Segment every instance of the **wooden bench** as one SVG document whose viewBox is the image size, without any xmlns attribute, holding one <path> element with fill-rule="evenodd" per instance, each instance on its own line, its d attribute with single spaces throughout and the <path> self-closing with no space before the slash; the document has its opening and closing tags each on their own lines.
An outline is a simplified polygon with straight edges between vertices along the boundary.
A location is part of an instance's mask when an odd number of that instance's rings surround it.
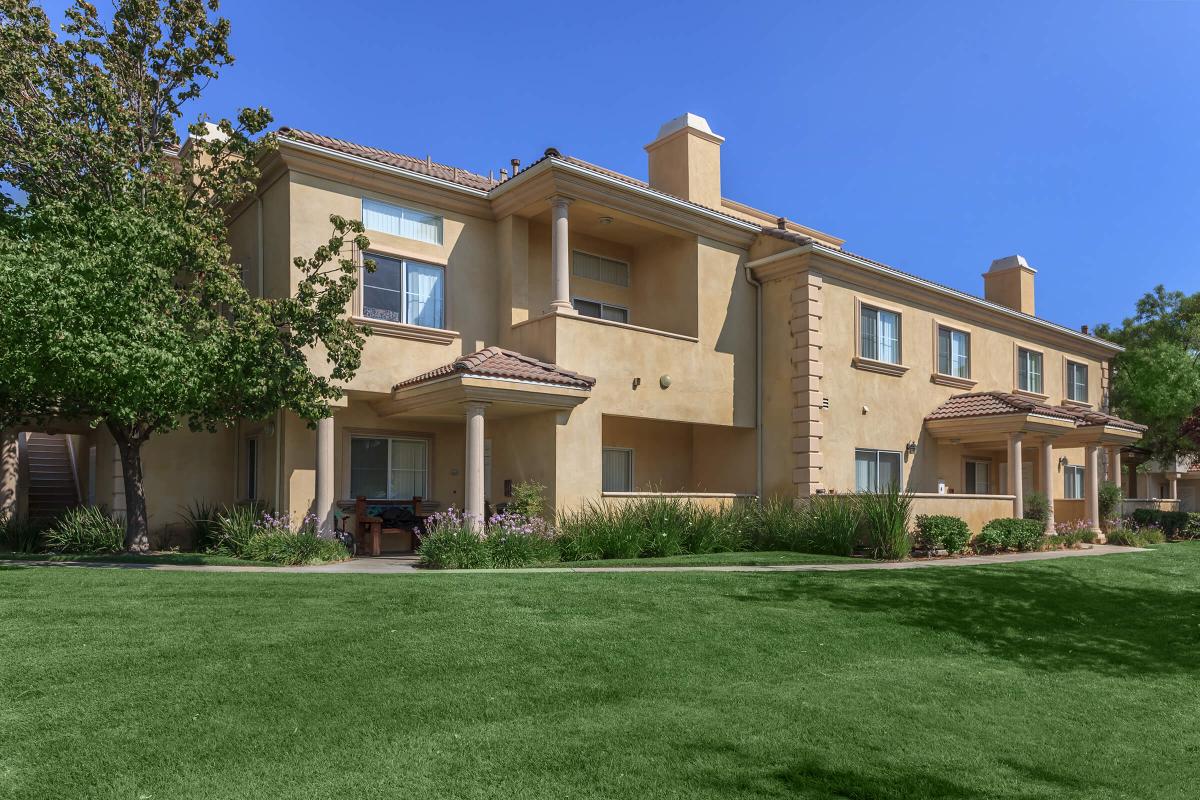
<svg viewBox="0 0 1200 800">
<path fill-rule="evenodd" d="M 412 538 L 412 549 L 416 550 L 419 545 L 420 537 L 423 533 L 425 520 L 434 512 L 437 504 L 425 502 L 422 497 L 414 497 L 410 500 L 370 500 L 363 495 L 355 499 L 353 506 L 353 534 L 358 552 L 378 556 L 381 552 L 382 537 L 386 534 L 409 533 Z M 412 522 L 398 527 L 385 527 L 383 516 L 371 515 L 372 507 L 399 508 L 409 509 L 413 517 Z"/>
</svg>

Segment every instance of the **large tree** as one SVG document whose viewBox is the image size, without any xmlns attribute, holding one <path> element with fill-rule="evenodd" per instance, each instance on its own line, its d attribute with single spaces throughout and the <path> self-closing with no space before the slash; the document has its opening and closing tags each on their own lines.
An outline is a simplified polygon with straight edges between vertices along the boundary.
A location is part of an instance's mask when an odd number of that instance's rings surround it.
<svg viewBox="0 0 1200 800">
<path fill-rule="evenodd" d="M 232 58 L 227 48 L 229 22 L 216 16 L 217 0 L 117 0 L 111 19 L 103 20 L 91 4 L 76 0 L 59 35 L 31 0 L 0 0 L 0 180 L 24 194 L 23 203 L 0 194 L 0 427 L 62 419 L 83 420 L 109 429 L 121 454 L 127 515 L 126 548 L 148 548 L 148 523 L 142 477 L 141 447 L 151 436 L 180 427 L 210 431 L 244 418 L 259 419 L 287 407 L 311 422 L 329 414 L 329 404 L 358 368 L 365 329 L 351 324 L 343 313 L 357 283 L 351 245 L 367 247 L 361 223 L 332 216 L 330 240 L 309 258 L 297 258 L 298 285 L 292 297 L 258 298 L 248 292 L 227 241 L 228 213 L 256 190 L 260 160 L 276 143 L 266 130 L 272 118 L 264 108 L 245 108 L 232 120 L 192 124 L 189 144 L 180 149 L 177 131 L 185 108 Z"/>
<path fill-rule="evenodd" d="M 1117 327 L 1097 325 L 1097 334 L 1127 348 L 1114 359 L 1110 395 L 1115 412 L 1149 426 L 1142 443 L 1157 459 L 1168 461 L 1200 450 L 1200 441 L 1190 433 L 1189 418 L 1200 403 L 1200 294 L 1188 295 L 1159 286 L 1136 302 L 1135 314 Z"/>
</svg>

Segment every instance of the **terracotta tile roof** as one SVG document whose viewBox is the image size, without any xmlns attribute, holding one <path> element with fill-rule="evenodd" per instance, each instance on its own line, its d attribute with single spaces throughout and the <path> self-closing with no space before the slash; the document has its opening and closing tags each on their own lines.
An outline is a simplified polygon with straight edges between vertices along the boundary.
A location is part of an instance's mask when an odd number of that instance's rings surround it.
<svg viewBox="0 0 1200 800">
<path fill-rule="evenodd" d="M 1051 406 L 1036 399 L 999 391 L 991 391 L 954 395 L 926 416 L 925 420 L 959 419 L 1021 413 L 1027 413 L 1074 422 L 1078 428 L 1100 425 L 1118 427 L 1137 432 L 1145 432 L 1146 426 L 1095 410 L 1060 406 Z"/>
<path fill-rule="evenodd" d="M 596 383 L 595 378 L 579 374 L 516 352 L 492 346 L 461 357 L 453 362 L 430 371 L 399 382 L 392 388 L 396 389 L 422 383 L 453 374 L 468 376 L 489 377 L 532 382 L 588 390 Z"/>
<path fill-rule="evenodd" d="M 397 167 L 477 190 L 488 191 L 496 186 L 499 182 L 482 175 L 460 168 L 417 158 L 293 128 L 285 127 L 278 131 L 279 136 L 295 141 L 321 146 L 344 154 L 366 159 L 389 166 Z"/>
<path fill-rule="evenodd" d="M 1077 419 L 1064 409 L 1047 405 L 1034 399 L 997 391 L 961 394 L 951 397 L 927 416 L 925 420 L 954 419 L 994 416 L 1010 414 L 1030 413 L 1062 420 L 1075 421 Z"/>
</svg>

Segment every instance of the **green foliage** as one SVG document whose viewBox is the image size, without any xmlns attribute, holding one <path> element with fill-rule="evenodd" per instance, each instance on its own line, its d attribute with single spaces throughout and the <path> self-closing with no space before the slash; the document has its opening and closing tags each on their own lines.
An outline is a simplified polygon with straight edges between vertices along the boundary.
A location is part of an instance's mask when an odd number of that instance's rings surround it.
<svg viewBox="0 0 1200 800">
<path fill-rule="evenodd" d="M 976 540 L 976 548 L 984 552 L 996 552 L 1005 550 L 1030 551 L 1040 549 L 1043 543 L 1044 524 L 1036 520 L 1024 519 L 998 518 L 987 523 Z"/>
<path fill-rule="evenodd" d="M 1050 510 L 1050 504 L 1049 500 L 1045 494 L 1038 492 L 1029 492 L 1024 499 L 1023 518 L 1029 520 L 1035 520 L 1045 525 L 1049 518 Z"/>
<path fill-rule="evenodd" d="M 853 496 L 840 496 L 829 495 L 810 498 L 797 514 L 800 519 L 798 527 L 802 535 L 790 548 L 796 551 L 846 556 L 851 555 L 858 541 L 864 520 L 861 503 Z"/>
<path fill-rule="evenodd" d="M 481 522 L 469 520 L 466 516 L 452 508 L 430 518 L 427 531 L 421 540 L 418 550 L 421 564 L 428 567 L 444 569 L 468 569 L 489 568 L 492 564 L 488 545 L 477 529 Z"/>
<path fill-rule="evenodd" d="M 1200 442 L 1189 433 L 1188 425 L 1200 394 L 1200 293 L 1190 295 L 1157 287 L 1137 301 L 1134 315 L 1115 328 L 1105 325 L 1097 326 L 1097 334 L 1125 346 L 1125 351 L 1114 357 L 1110 390 L 1112 406 L 1118 414 L 1150 426 L 1139 446 L 1149 449 L 1156 459 L 1168 461 L 1182 454 L 1197 452 Z"/>
<path fill-rule="evenodd" d="M 1160 544 L 1166 542 L 1166 537 L 1161 529 L 1156 527 L 1147 527 L 1134 529 L 1122 526 L 1109 531 L 1107 535 L 1107 543 L 1120 546 L 1141 547 L 1153 544 Z"/>
<path fill-rule="evenodd" d="M 214 535 L 208 548 L 208 552 L 235 557 L 242 557 L 249 547 L 250 541 L 257 531 L 257 524 L 265 511 L 260 505 L 229 505 L 217 513 Z"/>
<path fill-rule="evenodd" d="M 558 560 L 558 549 L 549 527 L 541 517 L 528 517 L 510 512 L 493 516 L 488 522 L 484 537 L 490 565 L 497 568 L 509 568 L 524 567 Z"/>
<path fill-rule="evenodd" d="M 219 535 L 219 509 L 216 504 L 199 500 L 195 500 L 183 509 L 181 515 L 192 535 L 193 549 L 200 552 L 210 551 L 217 543 Z"/>
<path fill-rule="evenodd" d="M 49 550 L 60 553 L 94 554 L 119 552 L 122 548 L 123 538 L 123 521 L 111 517 L 106 510 L 98 506 L 83 506 L 70 509 L 57 519 L 45 534 L 45 544 Z"/>
<path fill-rule="evenodd" d="M 509 507 L 509 511 L 531 519 L 543 517 L 545 510 L 545 486 L 535 481 L 519 481 L 513 488 L 513 499 Z"/>
<path fill-rule="evenodd" d="M 763 501 L 755 510 L 750 528 L 750 545 L 752 550 L 763 551 L 790 550 L 799 551 L 811 535 L 811 528 L 805 515 L 797 512 L 795 502 L 790 498 L 770 497 Z"/>
<path fill-rule="evenodd" d="M 91 4 L 79 2 L 68 11 L 61 38 L 30 0 L 9 0 L 0 16 L 0 186 L 11 185 L 27 196 L 19 208 L 0 195 L 0 427 L 62 416 L 108 427 L 122 458 L 128 518 L 125 547 L 143 549 L 149 545 L 140 455 L 147 438 L 185 423 L 194 430 L 214 430 L 241 418 L 262 419 L 283 406 L 310 422 L 322 417 L 358 368 L 365 330 L 343 314 L 358 282 L 350 249 L 368 246 L 361 223 L 331 216 L 332 236 L 309 258 L 297 258 L 295 290 L 289 297 L 260 298 L 249 293 L 228 244 L 227 212 L 254 192 L 262 158 L 276 146 L 266 109 L 249 107 L 211 126 L 194 123 L 188 145 L 179 151 L 176 131 L 183 109 L 232 59 L 227 48 L 230 23 L 211 14 L 217 3 L 122 0 L 107 24 Z M 309 364 L 313 351 L 321 352 L 326 364 Z"/>
<path fill-rule="evenodd" d="M 313 530 L 287 531 L 260 531 L 249 538 L 239 557 L 248 560 L 268 562 L 281 565 L 299 565 L 342 561 L 350 556 L 341 542 L 335 539 L 319 537 Z"/>
<path fill-rule="evenodd" d="M 1101 521 L 1106 522 L 1113 519 L 1119 515 L 1122 496 L 1120 487 L 1112 482 L 1104 481 L 1099 487 L 1099 514 Z"/>
<path fill-rule="evenodd" d="M 1190 512 L 1188 515 L 1188 523 L 1186 527 L 1178 536 L 1178 538 L 1191 539 L 1196 539 L 1200 538 L 1200 513 Z"/>
<path fill-rule="evenodd" d="M 1091 523 L 1085 520 L 1055 523 L 1055 539 L 1048 543 L 1067 549 L 1075 548 L 1083 544 L 1090 544 L 1096 542 L 1097 534 L 1092 529 Z"/>
<path fill-rule="evenodd" d="M 927 550 L 944 550 L 950 554 L 960 553 L 966 549 L 971 537 L 971 532 L 965 520 L 952 515 L 917 515 L 916 522 L 918 541 Z"/>
<path fill-rule="evenodd" d="M 1147 508 L 1137 508 L 1132 512 L 1131 519 L 1134 526 L 1139 529 L 1154 527 L 1159 529 L 1166 538 L 1172 540 L 1194 538 L 1200 535 L 1200 515 L 1179 511 L 1169 511 Z"/>
<path fill-rule="evenodd" d="M 313 515 L 306 517 L 297 525 L 293 525 L 287 514 L 276 516 L 257 504 L 240 504 L 226 507 L 211 514 L 212 526 L 209 531 L 210 541 L 207 552 L 242 559 L 285 565 L 313 564 L 344 560 L 350 556 L 339 540 L 319 536 Z M 201 513 L 205 510 L 203 506 L 196 506 Z"/>
<path fill-rule="evenodd" d="M 0 550 L 19 553 L 33 553 L 41 550 L 45 547 L 44 536 L 45 526 L 31 520 L 13 515 L 8 515 L 0 519 Z"/>
<path fill-rule="evenodd" d="M 859 495 L 863 524 L 872 558 L 894 560 L 903 559 L 910 554 L 912 547 L 911 537 L 909 533 L 912 502 L 912 496 L 893 486 L 884 492 Z"/>
</svg>

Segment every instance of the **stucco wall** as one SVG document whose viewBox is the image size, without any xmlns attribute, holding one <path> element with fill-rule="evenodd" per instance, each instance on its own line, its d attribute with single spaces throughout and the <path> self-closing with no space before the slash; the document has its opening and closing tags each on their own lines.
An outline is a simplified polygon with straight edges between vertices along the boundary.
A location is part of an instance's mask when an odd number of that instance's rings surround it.
<svg viewBox="0 0 1200 800">
<path fill-rule="evenodd" d="M 952 515 L 963 519 L 973 533 L 979 533 L 984 525 L 994 519 L 1012 517 L 1013 497 L 997 497 L 942 495 L 923 495 L 913 498 L 912 514 L 914 522 L 917 515 Z"/>
</svg>

